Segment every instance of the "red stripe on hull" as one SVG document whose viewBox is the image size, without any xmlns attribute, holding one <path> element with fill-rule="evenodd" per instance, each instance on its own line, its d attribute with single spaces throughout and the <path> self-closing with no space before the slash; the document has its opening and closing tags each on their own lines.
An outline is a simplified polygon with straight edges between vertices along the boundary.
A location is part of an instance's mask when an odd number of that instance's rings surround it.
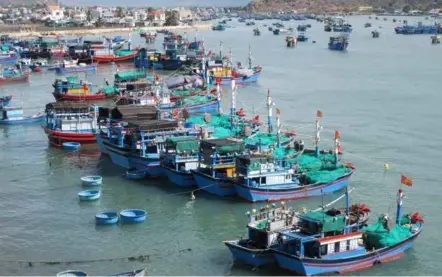
<svg viewBox="0 0 442 277">
<path fill-rule="evenodd" d="M 338 272 L 339 274 L 343 274 L 360 270 L 368 268 L 373 266 L 374 265 L 373 262 L 370 262 L 366 263 L 356 266 L 339 271 Z"/>
<path fill-rule="evenodd" d="M 115 96 L 113 95 L 109 95 L 102 93 L 98 94 L 82 95 L 72 95 L 58 94 L 54 94 L 54 97 L 58 100 L 67 100 L 74 101 L 93 100 L 98 100 L 102 99 L 111 98 Z"/>
<path fill-rule="evenodd" d="M 51 130 L 45 127 L 44 128 L 46 134 L 56 137 L 61 137 L 80 138 L 93 138 L 95 141 L 95 134 L 93 133 L 76 133 L 62 132 Z"/>
<path fill-rule="evenodd" d="M 133 59 L 137 54 L 137 52 L 134 53 L 134 54 L 123 56 L 105 55 L 99 56 L 95 56 L 93 57 L 94 61 L 105 63 L 103 62 L 112 62 L 127 61 Z"/>
<path fill-rule="evenodd" d="M 383 259 L 380 260 L 381 263 L 389 262 L 390 261 L 401 258 L 403 255 L 404 257 L 404 252 L 399 252 L 401 253 L 398 253 L 389 257 L 387 257 Z"/>
</svg>

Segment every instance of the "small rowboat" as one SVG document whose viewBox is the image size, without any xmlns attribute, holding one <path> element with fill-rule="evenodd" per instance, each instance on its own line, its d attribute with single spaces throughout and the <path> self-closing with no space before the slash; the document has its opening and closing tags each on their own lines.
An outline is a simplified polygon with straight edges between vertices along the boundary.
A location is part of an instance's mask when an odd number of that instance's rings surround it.
<svg viewBox="0 0 442 277">
<path fill-rule="evenodd" d="M 106 225 L 115 224 L 117 223 L 119 219 L 118 214 L 117 212 L 100 212 L 95 215 L 96 223 L 100 225 Z"/>
<path fill-rule="evenodd" d="M 63 149 L 68 150 L 78 150 L 81 146 L 82 145 L 78 142 L 64 142 L 63 145 Z"/>
<path fill-rule="evenodd" d="M 100 176 L 84 176 L 86 177 L 81 177 L 81 179 L 83 186 L 98 186 L 102 184 L 102 177 Z"/>
<path fill-rule="evenodd" d="M 80 271 L 76 270 L 66 270 L 68 271 L 58 272 L 56 276 L 72 277 L 75 276 L 87 276 L 89 275 L 85 272 Z"/>
<path fill-rule="evenodd" d="M 127 223 L 138 223 L 143 222 L 145 221 L 147 216 L 147 212 L 143 210 L 139 209 L 128 209 L 121 211 L 120 214 L 121 221 Z"/>
<path fill-rule="evenodd" d="M 146 173 L 145 171 L 141 171 L 136 169 L 131 169 L 127 171 L 126 172 L 126 178 L 130 180 L 140 180 L 145 178 L 146 177 Z"/>
<path fill-rule="evenodd" d="M 0 125 L 10 125 L 27 124 L 39 122 L 45 119 L 45 115 L 40 113 L 30 116 L 25 116 L 9 117 L 0 119 Z M 9 111 L 4 108 L 3 110 L 3 114 L 5 114 Z"/>
<path fill-rule="evenodd" d="M 124 272 L 108 275 L 109 276 L 146 276 L 146 268 L 132 271 Z"/>
<path fill-rule="evenodd" d="M 88 201 L 95 200 L 99 199 L 101 194 L 100 191 L 101 190 L 86 190 L 78 193 L 79 199 L 83 201 Z"/>
</svg>

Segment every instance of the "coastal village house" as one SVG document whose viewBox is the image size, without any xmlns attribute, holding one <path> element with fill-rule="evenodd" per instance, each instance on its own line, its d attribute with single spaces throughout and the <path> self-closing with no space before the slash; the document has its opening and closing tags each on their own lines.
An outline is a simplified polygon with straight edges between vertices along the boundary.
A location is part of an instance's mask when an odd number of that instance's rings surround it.
<svg viewBox="0 0 442 277">
<path fill-rule="evenodd" d="M 50 19 L 54 21 L 59 21 L 63 19 L 64 17 L 64 12 L 62 8 L 56 5 L 51 5 L 53 6 L 48 6 L 48 11 L 49 19 Z"/>
<path fill-rule="evenodd" d="M 151 20 L 151 26 L 163 26 L 166 20 L 165 12 L 162 10 L 154 10 L 156 11 L 151 11 L 149 14 L 149 16 Z"/>
</svg>

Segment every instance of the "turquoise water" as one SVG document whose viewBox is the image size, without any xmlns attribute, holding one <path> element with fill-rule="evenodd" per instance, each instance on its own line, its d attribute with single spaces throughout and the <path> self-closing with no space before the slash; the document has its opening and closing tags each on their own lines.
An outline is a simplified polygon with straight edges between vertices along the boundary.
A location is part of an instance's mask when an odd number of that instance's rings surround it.
<svg viewBox="0 0 442 277">
<path fill-rule="evenodd" d="M 352 17 L 349 21 L 354 27 L 347 53 L 327 51 L 327 44 L 330 33 L 325 33 L 321 24 L 312 21 L 307 35 L 318 43 L 298 43 L 297 48 L 287 49 L 284 44 L 285 36 L 275 36 L 263 27 L 261 37 L 252 36 L 255 26 L 247 27 L 243 25 L 221 32 L 200 32 L 210 49 L 217 51 L 220 39 L 224 42 L 224 51 L 231 47 L 234 60 L 246 63 L 248 44 L 252 44 L 253 62 L 264 67 L 259 85 L 238 89 L 237 104 L 257 113 L 265 120 L 265 96 L 269 88 L 277 107 L 281 109 L 283 127 L 297 132 L 307 145 L 312 145 L 316 109 L 323 111 L 321 146 L 330 149 L 335 128 L 341 132 L 345 160 L 356 165 L 357 171 L 350 185 L 355 188 L 351 200 L 368 204 L 373 210 L 373 219 L 384 212 L 395 213 L 395 199 L 402 172 L 415 180 L 412 188 L 405 188 L 405 212 L 418 211 L 426 217 L 425 229 L 413 248 L 402 259 L 355 273 L 361 275 L 437 275 L 437 265 L 442 257 L 439 250 L 442 241 L 437 231 L 442 225 L 439 200 L 442 190 L 440 185 L 442 152 L 439 148 L 442 135 L 440 121 L 442 96 L 440 92 L 441 46 L 431 45 L 429 36 L 410 36 L 394 35 L 392 21 L 373 21 L 373 27 L 382 26 L 380 39 L 371 39 L 371 30 L 363 27 L 368 17 Z M 196 191 L 196 202 L 191 204 L 189 192 L 172 185 L 163 179 L 136 181 L 124 180 L 124 171 L 100 155 L 96 147 L 86 147 L 79 155 L 48 147 L 47 138 L 39 125 L 22 126 L 0 127 L 1 224 L 0 273 L 6 275 L 52 275 L 67 269 L 83 270 L 92 275 L 100 275 L 146 267 L 149 275 L 283 275 L 289 273 L 272 268 L 252 271 L 248 266 L 232 265 L 232 257 L 221 241 L 245 236 L 246 211 L 263 205 L 246 203 L 234 198 L 222 199 Z M 43 110 L 45 104 L 53 100 L 52 91 L 53 73 L 32 74 L 30 84 L 3 86 L 0 91 L 14 95 L 14 103 L 25 107 L 29 113 Z M 141 208 L 149 212 L 147 221 L 139 225 L 95 226 L 94 215 L 103 210 L 121 210 L 126 208 Z M 103 176 L 102 198 L 95 203 L 79 203 L 77 193 L 82 190 L 80 177 L 90 174 Z M 21 263 L 16 261 L 94 261 L 149 254 L 149 259 L 142 261 L 121 260 L 55 264 Z M 116 66 L 100 66 L 97 75 L 88 74 L 87 78 L 95 84 L 101 84 L 106 76 L 110 81 Z M 288 202 L 295 207 L 314 208 L 321 204 L 322 198 Z M 226 110 L 230 105 L 227 88 L 223 96 Z M 322 200 L 328 202 L 341 193 L 337 193 Z M 384 163 L 390 164 L 391 170 L 384 172 Z M 303 23 L 291 21 L 292 27 Z"/>
</svg>

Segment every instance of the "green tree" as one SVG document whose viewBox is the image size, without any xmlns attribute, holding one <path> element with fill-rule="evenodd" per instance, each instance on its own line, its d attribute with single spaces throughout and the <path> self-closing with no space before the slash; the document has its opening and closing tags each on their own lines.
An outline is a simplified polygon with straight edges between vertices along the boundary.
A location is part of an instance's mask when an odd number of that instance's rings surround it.
<svg viewBox="0 0 442 277">
<path fill-rule="evenodd" d="M 104 22 L 103 21 L 101 15 L 95 23 L 95 27 L 98 28 L 102 27 Z"/>
<path fill-rule="evenodd" d="M 117 7 L 116 12 L 116 17 L 120 18 L 124 17 L 124 12 L 122 7 Z"/>
<path fill-rule="evenodd" d="M 92 12 L 89 8 L 86 13 L 87 20 L 89 23 L 92 19 Z"/>
<path fill-rule="evenodd" d="M 403 7 L 403 12 L 406 13 L 410 12 L 411 8 L 411 6 L 409 5 L 407 5 Z"/>
<path fill-rule="evenodd" d="M 178 12 L 174 11 L 167 11 L 165 15 L 166 18 L 164 26 L 177 26 L 179 23 L 179 19 Z"/>
<path fill-rule="evenodd" d="M 148 7 L 147 10 L 148 13 L 150 13 L 154 11 L 155 9 L 151 7 Z"/>
</svg>

